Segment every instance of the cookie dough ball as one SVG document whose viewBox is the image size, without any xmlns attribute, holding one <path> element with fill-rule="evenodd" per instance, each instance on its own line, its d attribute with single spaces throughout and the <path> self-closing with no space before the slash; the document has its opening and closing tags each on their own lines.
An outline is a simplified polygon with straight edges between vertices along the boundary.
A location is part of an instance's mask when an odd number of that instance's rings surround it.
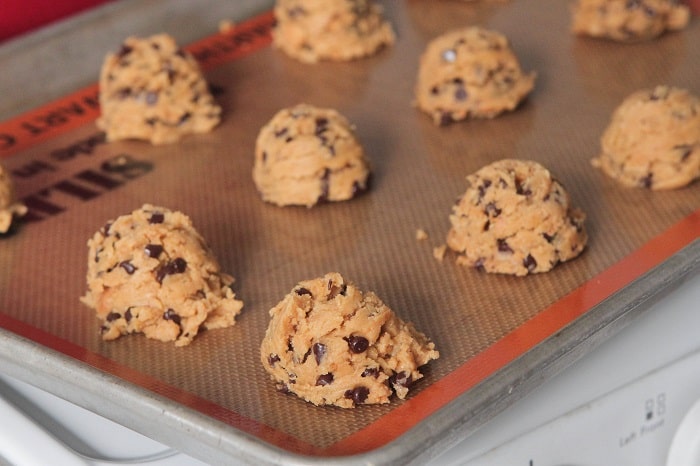
<svg viewBox="0 0 700 466">
<path fill-rule="evenodd" d="M 23 204 L 16 202 L 14 190 L 14 185 L 10 173 L 0 164 L 0 234 L 7 233 L 10 229 L 14 218 L 25 215 L 28 209 Z"/>
<path fill-rule="evenodd" d="M 587 236 L 584 226 L 584 212 L 571 206 L 568 193 L 560 183 L 552 178 L 548 170 L 536 162 L 506 159 L 491 164 L 468 176 L 468 189 L 453 208 L 450 218 L 451 226 L 447 238 L 447 245 L 459 254 L 458 263 L 494 273 L 512 274 L 518 276 L 549 271 L 560 262 L 574 258 L 582 252 L 587 241 Z"/>
<path fill-rule="evenodd" d="M 277 24 L 273 32 L 273 44 L 293 58 L 305 63 L 314 63 L 322 60 L 347 61 L 371 55 L 375 53 L 383 47 L 394 43 L 395 37 L 392 27 L 383 17 L 382 8 L 372 0 L 277 0 L 274 11 Z"/>
<path fill-rule="evenodd" d="M 109 141 L 125 139 L 139 139 L 149 141 L 153 144 L 173 143 L 188 134 L 209 132 L 219 123 L 221 110 L 212 96 L 198 64 L 191 54 L 178 47 L 173 38 L 165 34 L 158 34 L 145 39 L 133 37 L 127 38 L 118 52 L 107 55 L 102 66 L 99 83 L 101 115 L 97 122 L 98 127 L 105 131 Z"/>
<path fill-rule="evenodd" d="M 690 17 L 690 9 L 676 0 L 578 0 L 573 9 L 573 22 L 572 29 L 575 34 L 601 38 L 606 38 L 618 41 L 636 41 L 652 39 L 660 35 L 667 30 L 673 31 L 682 29 L 688 24 Z"/>
<path fill-rule="evenodd" d="M 319 202 L 348 200 L 367 189 L 369 174 L 369 163 L 349 121 L 335 110 L 318 108 L 307 104 L 301 104 L 294 107 L 281 110 L 261 129 L 256 142 L 253 178 L 258 190 L 265 201 L 281 206 L 294 205 L 313 206 Z"/>
<path fill-rule="evenodd" d="M 243 305 L 235 296 L 229 285 L 234 281 L 233 277 L 222 272 L 212 252 L 185 214 L 146 204 L 139 209 L 110 221 L 89 240 L 87 283 L 88 290 L 81 301 L 95 309 L 98 319 L 102 322 L 101 333 L 104 340 L 113 340 L 125 334 L 142 333 L 147 337 L 162 341 L 174 341 L 176 346 L 188 345 L 200 330 L 223 328 L 232 326 Z"/>
<path fill-rule="evenodd" d="M 410 323 L 403 322 L 372 292 L 364 293 L 337 273 L 329 273 L 323 277 L 301 282 L 279 303 L 270 310 L 271 320 L 261 346 L 261 362 L 281 390 L 290 392 L 316 405 L 333 405 L 345 408 L 351 408 L 361 404 L 387 403 L 394 392 L 404 400 L 412 383 L 423 377 L 418 368 L 439 357 L 433 343 Z"/>
<path fill-rule="evenodd" d="M 700 177 L 700 99 L 685 90 L 666 86 L 658 86 L 653 89 L 640 90 L 627 97 L 613 113 L 612 118 L 601 139 L 601 154 L 591 162 L 606 174 L 628 187 L 642 187 L 657 190 L 680 188 L 689 184 Z"/>
<path fill-rule="evenodd" d="M 524 73 L 506 37 L 500 33 L 474 26 L 448 32 L 432 40 L 427 46 L 421 57 L 415 91 L 417 107 L 432 116 L 436 124 L 443 125 L 470 117 L 477 118 L 492 118 L 504 112 L 513 110 L 534 88 L 535 72 Z"/>
</svg>

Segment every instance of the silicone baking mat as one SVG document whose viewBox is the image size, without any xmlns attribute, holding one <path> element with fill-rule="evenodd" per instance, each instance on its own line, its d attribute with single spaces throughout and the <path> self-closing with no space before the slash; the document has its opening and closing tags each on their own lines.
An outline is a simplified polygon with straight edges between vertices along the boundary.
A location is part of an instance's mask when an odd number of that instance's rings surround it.
<svg viewBox="0 0 700 466">
<path fill-rule="evenodd" d="M 591 323 L 580 318 L 696 242 L 700 229 L 700 182 L 668 193 L 623 188 L 590 166 L 612 111 L 631 91 L 664 83 L 698 92 L 700 23 L 694 18 L 688 28 L 647 43 L 621 44 L 575 37 L 569 33 L 569 4 L 560 0 L 477 2 L 407 0 L 384 2 L 385 14 L 397 31 L 397 43 L 373 57 L 348 63 L 298 64 L 271 46 L 272 12 L 251 18 L 227 33 L 215 33 L 187 47 L 201 62 L 224 115 L 222 124 L 209 134 L 186 137 L 176 144 L 155 147 L 140 141 L 107 142 L 93 122 L 99 113 L 96 84 L 0 124 L 0 158 L 15 178 L 17 193 L 30 210 L 16 230 L 0 239 L 0 327 L 47 350 L 45 360 L 27 362 L 27 371 L 45 370 L 58 355 L 126 382 L 124 390 L 142 394 L 122 406 L 124 422 L 152 397 L 164 400 L 171 411 L 197 412 L 218 422 L 210 438 L 230 434 L 269 446 L 280 458 L 297 454 L 324 458 L 383 452 L 410 430 L 417 430 L 423 440 L 447 434 L 426 424 L 448 408 L 466 417 L 484 407 L 454 403 L 473 388 L 495 383 L 494 375 L 519 364 L 519 358 L 565 329 Z M 425 378 L 416 383 L 406 400 L 348 410 L 316 406 L 277 391 L 259 362 L 259 346 L 268 322 L 268 312 L 298 281 L 317 277 L 336 270 L 365 290 L 373 290 L 402 318 L 433 338 L 442 356 L 424 368 Z M 233 328 L 201 333 L 189 347 L 180 348 L 135 335 L 103 343 L 94 313 L 78 301 L 85 290 L 87 239 L 107 221 L 149 202 L 187 213 L 212 248 L 225 271 L 237 277 L 233 289 L 246 305 Z M 432 248 L 444 244 L 452 202 L 466 190 L 465 175 L 501 158 L 533 159 L 543 164 L 567 187 L 574 204 L 586 211 L 589 242 L 583 255 L 544 274 L 521 277 L 491 275 L 456 265 L 452 253 L 437 261 Z M 352 121 L 372 163 L 372 189 L 354 200 L 305 208 L 281 208 L 262 203 L 251 179 L 254 143 L 259 129 L 280 109 L 302 102 L 336 109 Z M 474 24 L 494 29 L 507 35 L 524 69 L 537 71 L 536 89 L 517 110 L 492 120 L 476 120 L 439 127 L 411 105 L 419 55 L 430 39 L 449 29 Z M 515 381 L 501 377 L 491 391 L 506 391 Z M 398 460 L 400 453 L 382 454 L 381 460 Z M 428 240 L 416 240 L 417 229 L 428 232 Z M 185 437 L 193 427 L 172 427 Z M 108 382 L 96 377 L 96 390 Z"/>
</svg>

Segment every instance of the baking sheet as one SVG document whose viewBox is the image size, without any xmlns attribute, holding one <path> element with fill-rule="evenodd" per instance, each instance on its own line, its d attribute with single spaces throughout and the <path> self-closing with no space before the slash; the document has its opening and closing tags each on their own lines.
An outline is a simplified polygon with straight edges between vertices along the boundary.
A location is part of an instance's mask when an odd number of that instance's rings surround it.
<svg viewBox="0 0 700 466">
<path fill-rule="evenodd" d="M 350 63 L 298 64 L 268 46 L 272 15 L 263 13 L 225 37 L 210 30 L 190 48 L 202 61 L 224 111 L 224 122 L 212 134 L 188 137 L 176 145 L 157 147 L 135 141 L 106 144 L 94 125 L 96 86 L 78 87 L 64 99 L 3 123 L 0 133 L 15 138 L 0 149 L 3 164 L 15 173 L 18 193 L 32 210 L 17 232 L 0 241 L 0 354 L 9 372 L 198 457 L 220 462 L 231 456 L 245 456 L 253 462 L 315 461 L 404 463 L 450 442 L 457 432 L 466 433 L 620 327 L 650 299 L 697 270 L 700 186 L 664 193 L 623 189 L 589 166 L 611 111 L 634 89 L 665 83 L 698 91 L 700 27 L 695 19 L 687 30 L 644 44 L 616 44 L 572 37 L 568 32 L 568 4 L 560 1 L 474 2 L 410 0 L 384 3 L 386 14 L 397 30 L 397 44 L 372 58 Z M 408 400 L 350 410 L 314 406 L 277 392 L 257 360 L 270 308 L 299 281 L 337 270 L 362 288 L 373 290 L 401 316 L 434 339 L 442 357 L 425 368 L 426 377 L 412 389 Z M 215 252 L 225 270 L 236 277 L 235 292 L 246 304 L 235 328 L 204 333 L 185 349 L 133 336 L 109 343 L 100 341 L 93 313 L 78 302 L 85 289 L 86 240 L 109 219 L 132 210 L 146 201 L 187 212 Z M 538 160 L 553 172 L 588 216 L 589 246 L 582 256 L 547 273 L 522 278 L 489 275 L 455 265 L 451 254 L 441 263 L 432 258 L 432 248 L 444 242 L 451 205 L 466 187 L 464 177 L 489 162 L 506 157 Z M 306 208 L 278 208 L 261 202 L 250 179 L 254 141 L 260 127 L 279 109 L 301 102 L 336 108 L 353 122 L 374 166 L 371 192 L 349 202 Z M 469 24 L 481 24 L 507 34 L 524 68 L 539 73 L 535 91 L 519 110 L 490 121 L 472 121 L 439 128 L 410 105 L 419 54 L 429 39 L 448 29 Z M 112 160 L 127 157 L 132 163 L 128 173 L 114 168 Z M 428 241 L 415 240 L 418 227 L 428 231 Z M 154 23 L 152 32 L 162 32 L 162 24 Z"/>
</svg>

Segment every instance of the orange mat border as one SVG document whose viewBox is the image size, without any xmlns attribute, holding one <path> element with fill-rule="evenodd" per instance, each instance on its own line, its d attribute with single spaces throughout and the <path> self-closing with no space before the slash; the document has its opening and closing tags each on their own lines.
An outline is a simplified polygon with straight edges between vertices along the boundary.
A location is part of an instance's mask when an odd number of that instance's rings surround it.
<svg viewBox="0 0 700 466">
<path fill-rule="evenodd" d="M 0 313 L 0 327 L 108 373 L 147 389 L 293 453 L 320 456 L 345 456 L 369 452 L 388 444 L 463 394 L 597 305 L 682 249 L 700 236 L 700 208 L 620 261 L 591 279 L 445 376 L 368 426 L 326 448 L 318 448 L 281 431 L 222 407 L 210 401 L 139 372 L 4 314 Z M 99 87 L 95 84 L 0 124 L 0 158 L 9 156 L 94 121 L 99 115 L 99 106 L 79 104 L 86 102 L 96 102 Z M 272 43 L 270 32 L 275 21 L 270 10 L 236 26 L 231 32 L 215 34 L 185 47 L 195 55 L 204 69 L 209 69 L 256 51 Z M 70 118 L 58 118 L 42 132 L 30 130 L 37 121 L 48 122 L 50 116 L 77 104 L 82 111 L 71 113 Z"/>
</svg>

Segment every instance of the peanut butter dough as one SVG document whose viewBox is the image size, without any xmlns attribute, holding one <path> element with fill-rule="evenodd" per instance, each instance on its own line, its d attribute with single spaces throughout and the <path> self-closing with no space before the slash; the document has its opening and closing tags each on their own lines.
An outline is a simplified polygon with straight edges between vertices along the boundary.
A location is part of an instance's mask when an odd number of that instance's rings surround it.
<svg viewBox="0 0 700 466">
<path fill-rule="evenodd" d="M 98 127 L 105 131 L 108 140 L 137 139 L 149 141 L 154 145 L 177 142 L 183 135 L 209 132 L 219 124 L 221 111 L 211 94 L 198 64 L 192 55 L 178 47 L 174 39 L 165 33 L 145 38 L 128 37 L 117 53 L 107 54 L 100 73 L 100 95 L 101 116 L 97 121 Z"/>
<path fill-rule="evenodd" d="M 281 110 L 261 129 L 256 142 L 253 178 L 258 190 L 265 201 L 281 206 L 300 205 L 310 207 L 319 202 L 347 200 L 368 189 L 369 163 L 349 121 L 335 110 L 318 108 L 310 105 L 301 104 L 294 107 Z"/>
<path fill-rule="evenodd" d="M 667 86 L 658 86 L 652 89 L 639 90 L 627 97 L 613 113 L 612 118 L 601 139 L 602 153 L 591 162 L 606 174 L 627 187 L 639 187 L 660 190 L 684 187 L 700 177 L 700 99 L 686 90 Z"/>
<path fill-rule="evenodd" d="M 394 43 L 395 37 L 392 27 L 383 17 L 381 7 L 372 0 L 277 0 L 274 11 L 277 24 L 273 32 L 273 44 L 290 56 L 304 63 L 314 63 L 322 60 L 347 61 L 371 55 L 375 53 L 383 47 Z"/>
<path fill-rule="evenodd" d="M 415 105 L 430 115 L 436 124 L 443 125 L 468 118 L 492 118 L 506 111 L 514 110 L 534 87 L 535 73 L 524 73 L 506 37 L 498 32 L 473 26 L 448 32 L 432 40 L 427 46 L 421 57 L 415 91 Z"/>
<path fill-rule="evenodd" d="M 23 204 L 16 202 L 13 182 L 10 173 L 0 164 L 0 234 L 7 233 L 10 229 L 14 218 L 25 215 L 28 209 Z"/>
<path fill-rule="evenodd" d="M 102 322 L 100 330 L 104 340 L 113 340 L 125 334 L 142 333 L 151 338 L 162 341 L 174 341 L 176 346 L 188 345 L 201 329 L 214 329 L 232 326 L 243 305 L 235 296 L 229 285 L 234 281 L 233 277 L 222 272 L 212 252 L 185 214 L 161 207 L 145 204 L 139 209 L 110 221 L 88 241 L 88 253 L 87 292 L 81 300 L 96 311 L 98 319 Z"/>
<path fill-rule="evenodd" d="M 573 9 L 573 22 L 572 29 L 575 34 L 608 39 L 625 42 L 648 40 L 659 36 L 666 31 L 673 31 L 685 28 L 690 18 L 690 9 L 677 0 L 578 0 Z"/>
<path fill-rule="evenodd" d="M 518 276 L 549 271 L 558 263 L 578 256 L 586 246 L 587 236 L 584 226 L 585 215 L 582 211 L 571 206 L 569 196 L 563 186 L 551 176 L 548 170 L 536 162 L 506 159 L 491 164 L 468 176 L 468 188 L 453 209 L 450 221 L 452 226 L 447 235 L 447 245 L 459 254 L 458 263 L 494 273 L 512 274 Z"/>
<path fill-rule="evenodd" d="M 333 405 L 348 409 L 363 404 L 387 403 L 394 392 L 401 399 L 406 397 L 412 383 L 424 376 L 417 369 L 440 356 L 433 343 L 410 323 L 403 322 L 372 292 L 364 293 L 337 273 L 330 273 L 320 278 L 299 282 L 283 300 L 270 310 L 271 320 L 261 346 L 261 362 L 281 390 L 290 392 L 316 405 Z"/>
</svg>

